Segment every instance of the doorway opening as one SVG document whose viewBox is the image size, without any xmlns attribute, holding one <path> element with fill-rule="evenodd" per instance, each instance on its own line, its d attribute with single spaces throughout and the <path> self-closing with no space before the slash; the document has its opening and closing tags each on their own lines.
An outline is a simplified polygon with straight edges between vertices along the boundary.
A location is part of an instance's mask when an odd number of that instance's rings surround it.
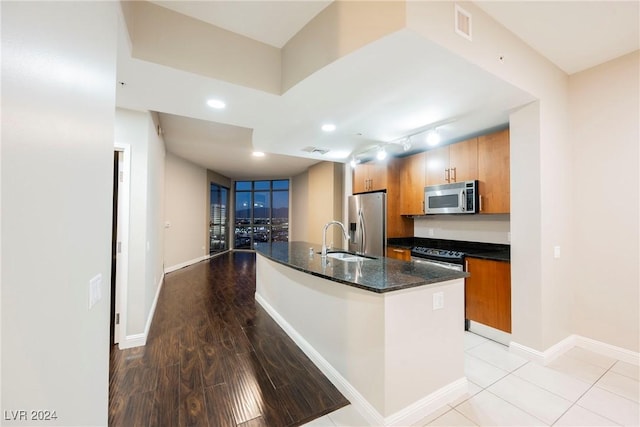
<svg viewBox="0 0 640 427">
<path fill-rule="evenodd" d="M 129 213 L 129 170 L 130 146 L 116 143 L 113 155 L 113 182 L 112 215 L 111 273 L 110 300 L 110 345 L 119 344 L 124 337 L 126 314 L 126 293 L 128 269 L 128 235 Z"/>
</svg>

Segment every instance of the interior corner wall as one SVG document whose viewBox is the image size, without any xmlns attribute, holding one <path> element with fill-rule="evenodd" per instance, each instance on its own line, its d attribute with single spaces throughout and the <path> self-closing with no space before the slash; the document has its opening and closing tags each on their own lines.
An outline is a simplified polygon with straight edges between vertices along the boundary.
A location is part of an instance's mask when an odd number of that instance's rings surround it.
<svg viewBox="0 0 640 427">
<path fill-rule="evenodd" d="M 308 234 L 309 202 L 309 173 L 306 171 L 291 178 L 291 184 L 290 201 L 291 211 L 290 216 L 291 220 L 289 241 L 309 241 Z"/>
<path fill-rule="evenodd" d="M 1 2 L 2 82 L 1 171 L 2 175 L 1 260 L 1 406 L 4 411 L 56 410 L 57 420 L 45 421 L 42 425 L 89 426 L 108 425 L 109 345 L 112 209 L 117 20 L 117 2 Z M 101 274 L 102 299 L 89 309 L 89 280 Z M 27 425 L 26 421 L 8 420 L 4 416 L 2 426 Z"/>
<path fill-rule="evenodd" d="M 570 76 L 570 106 L 574 169 L 573 202 L 579 215 L 574 215 L 573 232 L 575 258 L 580 267 L 574 270 L 573 309 L 573 328 L 579 335 L 636 352 L 640 351 L 640 324 L 639 221 L 640 217 L 638 184 L 640 180 L 638 116 L 640 117 L 639 97 L 640 53 L 636 52 Z"/>
<path fill-rule="evenodd" d="M 326 223 L 333 220 L 343 221 L 342 198 L 342 176 L 344 172 L 341 168 L 337 168 L 335 163 L 331 162 L 321 162 L 311 166 L 308 170 L 308 189 L 309 193 L 308 204 L 308 229 L 307 233 L 308 241 L 312 243 L 321 244 L 323 228 Z M 344 239 L 340 230 L 336 227 L 331 227 L 333 228 L 327 236 L 327 244 L 333 242 L 335 247 L 343 247 Z"/>
<path fill-rule="evenodd" d="M 156 125 L 151 113 L 134 111 L 118 108 L 116 112 L 115 129 L 115 142 L 131 146 L 130 181 L 128 267 L 129 271 L 127 284 L 126 311 L 123 316 L 125 323 L 125 338 L 144 334 L 153 314 L 151 310 L 160 284 L 163 270 L 163 239 L 165 154 L 164 141 L 156 134 Z"/>
<path fill-rule="evenodd" d="M 166 268 L 170 270 L 176 266 L 185 265 L 201 260 L 207 253 L 207 234 L 205 226 L 207 222 L 206 216 L 208 209 L 207 205 L 208 199 L 207 170 L 169 152 L 166 157 L 166 174 L 165 197 L 166 203 L 165 220 L 170 226 L 165 229 L 165 244 L 164 251 Z"/>
</svg>

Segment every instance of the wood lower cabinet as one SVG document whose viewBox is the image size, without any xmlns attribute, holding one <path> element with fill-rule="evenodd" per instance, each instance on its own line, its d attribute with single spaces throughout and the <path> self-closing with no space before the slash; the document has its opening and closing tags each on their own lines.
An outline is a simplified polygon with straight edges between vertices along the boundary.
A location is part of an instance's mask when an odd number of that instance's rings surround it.
<svg viewBox="0 0 640 427">
<path fill-rule="evenodd" d="M 424 198 L 426 154 L 423 152 L 399 159 L 400 163 L 400 213 L 403 215 L 424 215 Z"/>
<path fill-rule="evenodd" d="M 509 130 L 506 129 L 501 131 L 478 137 L 478 171 L 480 206 L 480 213 L 510 213 L 510 153 Z"/>
<path fill-rule="evenodd" d="M 411 261 L 411 249 L 389 246 L 388 246 L 386 251 L 386 255 L 388 258 L 392 258 L 404 261 Z"/>
<path fill-rule="evenodd" d="M 510 263 L 508 262 L 480 259 L 467 257 L 467 270 L 471 275 L 465 279 L 465 318 L 506 332 L 511 333 L 511 286 Z"/>
</svg>

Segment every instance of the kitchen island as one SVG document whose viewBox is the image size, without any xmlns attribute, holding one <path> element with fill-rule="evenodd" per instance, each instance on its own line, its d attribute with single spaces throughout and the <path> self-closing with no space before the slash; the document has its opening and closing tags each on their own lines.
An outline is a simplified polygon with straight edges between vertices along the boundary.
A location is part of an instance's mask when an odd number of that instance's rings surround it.
<svg viewBox="0 0 640 427">
<path fill-rule="evenodd" d="M 256 245 L 256 299 L 372 425 L 406 425 L 416 422 L 436 409 L 464 394 L 467 389 L 463 359 L 464 281 L 466 273 L 423 264 L 386 258 L 366 259 L 321 257 L 320 246 L 304 242 L 281 242 Z"/>
</svg>

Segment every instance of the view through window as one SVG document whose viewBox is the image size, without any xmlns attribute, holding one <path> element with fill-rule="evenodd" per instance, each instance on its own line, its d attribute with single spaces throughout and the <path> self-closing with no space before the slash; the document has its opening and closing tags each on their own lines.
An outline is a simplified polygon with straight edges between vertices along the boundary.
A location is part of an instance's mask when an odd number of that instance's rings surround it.
<svg viewBox="0 0 640 427">
<path fill-rule="evenodd" d="M 228 249 L 227 237 L 228 229 L 228 211 L 227 207 L 229 203 L 229 189 L 213 183 L 211 183 L 210 194 L 210 255 L 224 251 Z"/>
<path fill-rule="evenodd" d="M 289 180 L 265 180 L 261 181 L 236 181 L 235 186 L 235 248 L 242 249 L 252 249 L 254 243 L 263 242 L 288 241 L 289 219 Z"/>
</svg>

